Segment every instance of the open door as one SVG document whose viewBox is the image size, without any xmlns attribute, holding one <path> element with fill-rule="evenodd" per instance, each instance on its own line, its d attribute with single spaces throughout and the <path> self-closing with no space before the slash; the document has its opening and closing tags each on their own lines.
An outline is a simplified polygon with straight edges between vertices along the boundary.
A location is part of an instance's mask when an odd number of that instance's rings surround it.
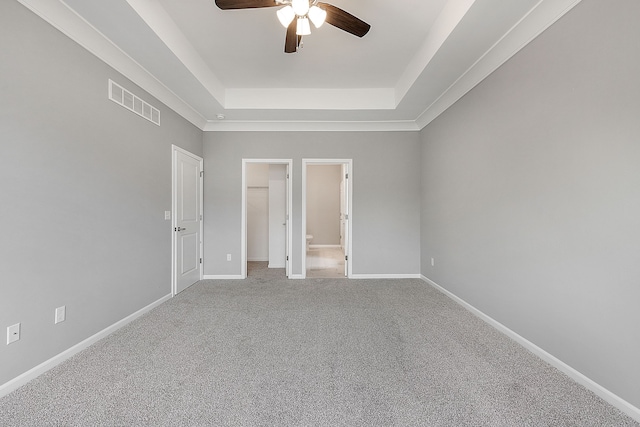
<svg viewBox="0 0 640 427">
<path fill-rule="evenodd" d="M 290 220 L 290 216 L 291 192 L 292 191 L 290 178 L 290 165 L 286 163 L 286 175 L 285 180 L 286 184 L 285 195 L 285 240 L 285 273 L 287 278 L 291 277 L 290 276 L 291 268 L 291 257 L 290 253 L 291 245 Z"/>
<path fill-rule="evenodd" d="M 202 278 L 202 201 L 203 195 L 202 191 L 203 159 L 178 147 L 173 146 L 172 157 L 173 161 L 172 172 L 173 177 L 172 204 L 173 232 L 172 245 L 172 291 L 174 295 L 184 290 Z"/>
<path fill-rule="evenodd" d="M 348 277 L 349 275 L 349 264 L 347 248 L 348 248 L 349 224 L 349 215 L 348 190 L 349 186 L 348 183 L 349 175 L 348 164 L 342 164 L 342 177 L 340 187 L 340 242 L 345 258 L 344 269 L 345 267 L 344 275 Z"/>
</svg>

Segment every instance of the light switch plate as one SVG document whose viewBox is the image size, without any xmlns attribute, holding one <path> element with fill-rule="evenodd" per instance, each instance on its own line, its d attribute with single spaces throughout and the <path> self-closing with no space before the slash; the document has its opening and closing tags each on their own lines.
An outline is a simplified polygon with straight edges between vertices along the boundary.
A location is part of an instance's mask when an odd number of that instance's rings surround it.
<svg viewBox="0 0 640 427">
<path fill-rule="evenodd" d="M 62 306 L 55 309 L 55 324 L 65 321 L 66 317 L 66 306 Z"/>
<path fill-rule="evenodd" d="M 164 214 L 164 219 L 166 220 L 170 220 L 171 218 L 171 211 L 165 211 Z"/>
<path fill-rule="evenodd" d="M 20 323 L 18 323 L 11 326 L 7 327 L 7 345 L 19 340 L 20 338 Z"/>
</svg>

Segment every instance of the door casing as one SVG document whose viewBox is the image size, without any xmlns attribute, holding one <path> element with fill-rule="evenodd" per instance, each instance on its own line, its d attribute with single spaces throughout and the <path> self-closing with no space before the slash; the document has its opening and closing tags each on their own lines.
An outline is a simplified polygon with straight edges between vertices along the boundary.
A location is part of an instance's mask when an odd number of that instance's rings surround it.
<svg viewBox="0 0 640 427">
<path fill-rule="evenodd" d="M 350 279 L 352 275 L 352 217 L 353 219 L 352 205 L 353 185 L 352 187 L 353 167 L 353 159 L 302 159 L 302 220 L 301 235 L 302 278 L 306 278 L 306 253 L 307 199 L 307 166 L 312 165 L 341 165 L 343 168 L 343 173 L 347 175 L 345 189 L 347 194 L 346 201 L 346 212 L 349 218 L 345 220 L 346 233 L 345 234 L 345 275 Z"/>
<path fill-rule="evenodd" d="M 274 164 L 282 164 L 286 165 L 286 196 L 286 247 L 285 274 L 289 279 L 293 273 L 291 269 L 293 256 L 291 251 L 292 245 L 292 217 L 291 213 L 292 197 L 292 179 L 293 159 L 242 159 L 242 208 L 241 215 L 242 219 L 241 223 L 241 279 L 247 278 L 247 179 L 246 175 L 247 171 L 247 164 L 251 163 Z"/>
</svg>

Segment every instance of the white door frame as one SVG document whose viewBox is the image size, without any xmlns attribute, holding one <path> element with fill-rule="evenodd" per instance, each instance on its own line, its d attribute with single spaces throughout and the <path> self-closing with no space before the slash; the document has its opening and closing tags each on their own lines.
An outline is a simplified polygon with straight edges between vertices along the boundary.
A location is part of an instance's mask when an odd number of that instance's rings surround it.
<svg viewBox="0 0 640 427">
<path fill-rule="evenodd" d="M 241 279 L 247 279 L 247 196 L 246 171 L 248 163 L 273 164 L 279 164 L 286 165 L 286 172 L 288 176 L 286 180 L 286 197 L 287 201 L 286 212 L 286 249 L 287 251 L 285 263 L 285 270 L 287 277 L 291 276 L 292 272 L 291 268 L 292 264 L 292 217 L 291 213 L 292 199 L 292 179 L 293 159 L 246 159 L 242 158 L 242 206 L 241 215 L 242 219 L 241 223 Z"/>
<path fill-rule="evenodd" d="M 306 278 L 306 253 L 307 193 L 307 165 L 344 165 L 348 175 L 347 184 L 347 211 L 348 215 L 347 226 L 346 246 L 345 251 L 346 255 L 345 266 L 348 278 L 352 278 L 352 240 L 352 220 L 353 216 L 352 205 L 353 187 L 352 183 L 353 171 L 353 159 L 302 159 L 302 221 L 301 234 L 302 278 Z"/>
<path fill-rule="evenodd" d="M 200 172 L 200 189 L 199 193 L 200 217 L 200 229 L 199 234 L 200 240 L 199 245 L 200 257 L 203 260 L 203 180 L 204 171 L 203 166 L 203 158 L 172 144 L 172 197 L 171 220 L 172 249 L 171 278 L 171 288 L 172 296 L 177 295 L 177 243 L 176 234 L 174 230 L 176 226 L 177 216 L 177 170 L 176 165 L 178 152 L 198 160 Z M 199 277 L 201 281 L 203 277 L 203 262 L 199 263 Z"/>
</svg>

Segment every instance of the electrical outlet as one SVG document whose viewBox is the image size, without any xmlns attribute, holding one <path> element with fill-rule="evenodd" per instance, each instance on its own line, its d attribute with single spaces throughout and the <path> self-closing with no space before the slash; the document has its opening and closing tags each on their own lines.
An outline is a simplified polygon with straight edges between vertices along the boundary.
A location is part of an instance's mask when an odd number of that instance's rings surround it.
<svg viewBox="0 0 640 427">
<path fill-rule="evenodd" d="M 431 259 L 431 266 L 434 266 L 435 265 L 435 261 L 433 257 Z"/>
<path fill-rule="evenodd" d="M 55 309 L 55 324 L 65 321 L 66 317 L 66 306 L 62 306 Z"/>
<path fill-rule="evenodd" d="M 19 340 L 20 338 L 20 323 L 18 323 L 11 326 L 7 327 L 7 345 Z"/>
<path fill-rule="evenodd" d="M 231 254 L 227 254 L 227 261 L 231 261 Z"/>
</svg>

